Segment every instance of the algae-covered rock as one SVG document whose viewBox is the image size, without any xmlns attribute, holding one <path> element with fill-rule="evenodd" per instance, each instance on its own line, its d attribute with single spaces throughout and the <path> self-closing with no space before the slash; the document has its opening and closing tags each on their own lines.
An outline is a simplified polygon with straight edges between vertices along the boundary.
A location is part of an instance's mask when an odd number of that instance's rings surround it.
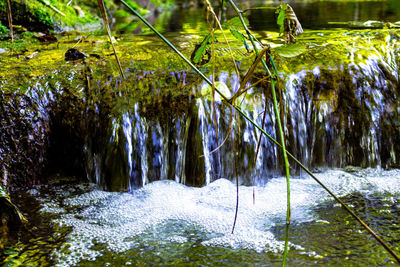
<svg viewBox="0 0 400 267">
<path fill-rule="evenodd" d="M 115 46 L 127 79 L 122 81 L 106 37 L 89 36 L 78 43 L 69 36 L 60 36 L 57 43 L 34 43 L 26 47 L 27 51 L 15 57 L 8 52 L 0 55 L 0 88 L 5 92 L 23 94 L 42 104 L 50 122 L 46 133 L 50 141 L 46 156 L 48 166 L 54 171 L 91 179 L 111 190 L 141 185 L 145 182 L 165 178 L 177 177 L 187 184 L 201 185 L 206 181 L 204 168 L 220 170 L 219 177 L 235 177 L 231 166 L 237 163 L 239 175 L 250 184 L 252 171 L 261 176 L 276 170 L 280 156 L 269 144 L 261 146 L 265 164 L 255 168 L 255 145 L 259 140 L 242 119 L 238 120 L 231 132 L 240 145 L 240 155 L 233 157 L 231 141 L 209 156 L 214 160 L 207 165 L 203 155 L 206 145 L 212 152 L 229 134 L 231 114 L 225 105 L 217 103 L 218 137 L 218 142 L 211 110 L 211 97 L 207 100 L 204 93 L 208 91 L 201 78 L 187 67 L 169 48 L 154 36 L 122 36 Z M 393 30 L 363 30 L 351 31 L 337 31 L 307 32 L 297 40 L 308 49 L 298 56 L 284 57 L 272 51 L 279 74 L 278 95 L 284 119 L 289 151 L 312 168 L 355 166 L 367 167 L 380 165 L 385 168 L 400 167 L 400 150 L 395 144 L 400 143 L 398 96 L 398 67 L 399 35 Z M 225 44 L 221 42 L 216 45 L 216 53 L 219 57 L 215 63 L 216 82 L 234 93 L 241 78 L 234 74 L 231 59 L 224 49 Z M 241 107 L 260 124 L 264 110 L 264 97 L 271 98 L 270 84 L 267 79 L 248 91 Z M 169 38 L 188 58 L 200 37 L 196 36 Z M 234 53 L 240 72 L 244 75 L 254 61 L 254 53 Z M 90 56 L 83 60 L 65 61 L 65 53 L 72 45 L 76 44 L 75 48 L 86 54 L 98 54 L 99 58 Z M 259 65 L 248 83 L 254 84 L 267 75 Z M 200 68 L 209 78 L 212 72 L 212 64 L 205 64 Z M 267 117 L 267 133 L 275 133 L 274 122 Z M 232 41 L 231 46 L 234 51 L 245 50 L 242 43 Z M 13 147 L 6 146 L 8 155 L 21 155 L 13 152 Z M 279 37 L 262 41 L 279 43 Z M 36 56 L 26 59 L 37 50 Z M 267 112 L 271 113 L 273 107 L 269 106 Z"/>
<path fill-rule="evenodd" d="M 0 240 L 0 244 L 6 243 L 7 236 L 12 232 L 16 230 L 23 224 L 27 222 L 27 220 L 19 210 L 12 202 L 9 196 L 4 187 L 0 185 Z M 0 249 L 2 248 L 0 245 Z"/>
<path fill-rule="evenodd" d="M 14 25 L 21 25 L 30 31 L 47 32 L 51 30 L 60 30 L 66 27 L 79 27 L 77 26 L 97 21 L 97 17 L 95 11 L 95 1 L 75 1 L 75 5 L 68 5 L 68 1 L 58 0 L 43 0 L 37 1 L 11 0 L 11 6 L 13 22 Z M 6 1 L 2 1 L 0 4 L 0 20 L 3 25 L 8 25 L 7 16 L 7 8 Z M 78 4 L 81 12 L 77 12 L 76 6 Z M 82 15 L 83 10 L 87 12 Z"/>
</svg>

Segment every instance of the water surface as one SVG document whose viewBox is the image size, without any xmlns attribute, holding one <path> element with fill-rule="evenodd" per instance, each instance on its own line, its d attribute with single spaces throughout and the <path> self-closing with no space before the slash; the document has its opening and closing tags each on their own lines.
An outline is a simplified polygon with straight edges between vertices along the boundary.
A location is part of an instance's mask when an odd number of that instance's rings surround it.
<svg viewBox="0 0 400 267">
<path fill-rule="evenodd" d="M 92 184 L 82 185 L 44 186 L 29 190 L 27 197 L 34 197 L 40 204 L 39 214 L 50 226 L 50 236 L 42 236 L 17 244 L 24 249 L 17 252 L 19 258 L 27 264 L 45 256 L 47 264 L 59 266 L 90 266 L 158 264 L 162 265 L 259 266 L 279 265 L 283 247 L 286 191 L 285 178 L 274 178 L 263 187 L 252 187 L 240 186 L 239 214 L 234 234 L 231 233 L 235 206 L 235 184 L 221 178 L 202 188 L 193 188 L 168 180 L 154 182 L 130 193 L 107 192 L 99 190 Z M 310 266 L 377 265 L 394 266 L 392 259 L 365 231 L 310 178 L 300 179 L 293 178 L 292 183 L 292 222 L 290 240 L 289 264 Z M 399 250 L 400 228 L 398 224 L 400 211 L 400 170 L 384 171 L 377 169 L 365 169 L 350 173 L 339 170 L 328 170 L 318 174 L 318 178 L 347 203 L 396 250 Z M 22 258 L 26 253 L 31 253 L 31 258 Z M 253 200 L 253 188 L 256 194 Z"/>
</svg>

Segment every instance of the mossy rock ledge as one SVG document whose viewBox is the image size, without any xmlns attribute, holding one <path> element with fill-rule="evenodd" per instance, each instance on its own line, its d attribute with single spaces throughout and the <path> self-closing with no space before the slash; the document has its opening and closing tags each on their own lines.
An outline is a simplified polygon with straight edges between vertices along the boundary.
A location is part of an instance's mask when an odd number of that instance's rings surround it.
<svg viewBox="0 0 400 267">
<path fill-rule="evenodd" d="M 93 23 L 99 24 L 99 19 L 96 8 L 97 2 L 92 0 L 90 1 L 76 1 L 72 4 L 68 6 L 68 1 L 58 0 L 41 0 L 37 1 L 27 0 L 11 0 L 11 4 L 13 25 L 21 26 L 29 31 L 36 32 L 60 31 L 64 29 L 79 28 L 85 25 Z M 0 1 L 0 23 L 8 26 L 7 13 L 7 6 L 6 1 Z"/>
<path fill-rule="evenodd" d="M 19 131 L 7 131 L 8 139 L 0 142 L 1 150 L 6 152 L 1 162 L 10 163 L 6 167 L 13 182 L 27 183 L 27 176 L 39 173 L 37 161 L 44 166 L 49 175 L 64 169 L 66 175 L 82 177 L 95 172 L 91 154 L 96 154 L 104 169 L 110 171 L 99 178 L 108 189 L 117 191 L 126 188 L 128 167 L 123 159 L 127 158 L 126 142 L 121 121 L 129 114 L 136 114 L 150 125 L 161 125 L 165 133 L 174 128 L 175 122 L 191 116 L 192 122 L 187 131 L 192 135 L 191 151 L 202 151 L 201 135 L 198 131 L 199 120 L 194 99 L 203 98 L 202 91 L 204 82 L 165 45 L 154 36 L 122 36 L 116 45 L 127 80 L 122 82 L 106 37 L 89 36 L 74 47 L 88 56 L 84 59 L 73 61 L 65 61 L 65 52 L 77 42 L 74 37 L 60 36 L 57 43 L 42 44 L 32 41 L 24 52 L 14 55 L 8 52 L 0 55 L 0 89 L 3 93 L 6 120 L 2 120 L 4 129 L 15 129 L 11 124 L 19 123 Z M 324 166 L 325 162 L 329 162 L 329 167 L 343 167 L 347 165 L 366 167 L 380 165 L 387 169 L 400 167 L 400 150 L 394 144 L 400 142 L 398 96 L 399 36 L 395 31 L 381 30 L 377 31 L 326 31 L 322 33 L 308 32 L 297 40 L 307 46 L 307 51 L 297 57 L 285 58 L 274 55 L 280 75 L 278 97 L 283 100 L 288 123 L 302 116 L 317 140 L 309 145 L 315 157 L 308 159 L 311 167 Z M 230 89 L 237 81 L 230 59 L 223 51 L 222 43 L 217 51 L 222 55 L 215 64 L 218 81 L 224 81 Z M 244 110 L 258 114 L 263 110 L 262 93 L 269 91 L 269 83 L 260 83 L 253 91 L 249 91 L 243 105 Z M 288 146 L 298 158 L 302 159 L 302 148 L 297 141 L 299 134 L 297 126 L 288 124 Z M 186 39 L 178 36 L 169 38 L 189 58 L 196 43 L 196 38 Z M 241 61 L 240 70 L 244 74 L 254 60 L 254 56 L 235 53 Z M 376 128 L 377 144 L 373 149 L 365 146 L 363 140 L 369 140 L 371 126 Z M 303 101 L 310 104 L 310 110 L 303 114 L 301 110 L 290 109 L 289 104 Z M 266 73 L 259 67 L 254 74 L 252 84 Z M 250 144 L 245 152 L 251 163 L 255 153 Z M 200 67 L 207 76 L 212 72 L 210 63 Z M 186 177 L 202 177 L 203 167 L 198 173 L 188 173 Z M 293 99 L 286 90 L 292 81 Z M 351 121 L 357 122 L 359 131 L 354 131 Z M 17 175 L 13 170 L 32 171 Z M 221 114 L 230 115 L 221 104 Z M 239 50 L 241 45 L 232 43 L 233 48 Z M 22 140 L 17 147 L 11 140 Z M 23 105 L 25 114 L 17 113 Z M 363 35 L 370 38 L 354 38 Z M 122 177 L 110 180 L 106 177 Z M 379 120 L 373 116 L 379 113 Z"/>
</svg>

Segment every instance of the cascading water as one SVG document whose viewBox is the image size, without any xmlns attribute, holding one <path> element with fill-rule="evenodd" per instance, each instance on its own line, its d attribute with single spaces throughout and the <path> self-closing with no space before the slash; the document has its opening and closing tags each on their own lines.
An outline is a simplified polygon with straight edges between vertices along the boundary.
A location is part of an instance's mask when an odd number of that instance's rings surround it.
<svg viewBox="0 0 400 267">
<path fill-rule="evenodd" d="M 123 131 L 127 141 L 126 143 L 127 145 L 127 149 L 128 153 L 127 154 L 127 158 L 129 169 L 128 178 L 129 176 L 129 191 L 133 191 L 133 186 L 131 183 L 131 177 L 133 168 L 132 163 L 133 152 L 132 135 L 132 126 L 131 121 L 129 117 L 129 114 L 123 114 L 123 124 L 122 122 L 123 127 Z"/>
<path fill-rule="evenodd" d="M 45 256 L 58 265 L 91 265 L 94 260 L 100 265 L 121 264 L 198 265 L 237 265 L 238 260 L 257 266 L 280 264 L 285 220 L 286 185 L 281 173 L 281 151 L 265 138 L 261 138 L 260 153 L 255 153 L 260 133 L 216 98 L 215 112 L 210 95 L 204 94 L 204 85 L 189 72 L 162 73 L 168 85 L 158 82 L 154 72 L 131 72 L 132 87 L 123 94 L 116 89 L 97 90 L 106 95 L 104 103 L 101 94 L 92 100 L 88 95 L 82 103 L 81 91 L 62 94 L 60 85 L 49 102 L 60 104 L 54 106 L 54 125 L 56 137 L 68 129 L 80 137 L 74 147 L 58 145 L 55 150 L 64 159 L 72 150 L 75 161 L 83 160 L 88 179 L 97 184 L 36 187 L 28 192 L 40 202 L 38 206 L 55 232 L 51 239 L 31 240 L 32 247 L 58 239 L 60 245 Z M 394 247 L 398 249 L 400 176 L 398 170 L 389 170 L 400 167 L 400 143 L 398 50 L 388 37 L 386 47 L 373 49 L 367 54 L 349 52 L 350 61 L 336 66 L 314 66 L 281 76 L 281 91 L 278 95 L 288 150 L 313 170 L 321 181 L 348 203 Z M 292 164 L 292 219 L 289 257 L 294 265 L 375 265 L 394 264 L 376 243 L 361 233 L 360 229 L 313 180 L 299 172 L 298 166 Z M 261 126 L 266 109 L 264 129 L 276 138 L 276 122 L 272 104 L 268 100 L 270 94 L 268 83 L 262 83 L 235 101 L 247 115 Z M 239 78 L 229 72 L 218 72 L 217 82 L 226 84 L 226 88 L 238 88 Z M 235 232 L 231 234 L 236 202 L 236 173 L 239 179 L 239 209 Z M 80 122 L 60 126 L 66 109 Z M 248 85 L 256 82 L 263 73 L 256 72 Z M 106 102 L 116 98 L 117 104 Z"/>
<path fill-rule="evenodd" d="M 388 39 L 389 44 L 384 52 L 375 51 L 359 64 L 355 54 L 348 56 L 354 60 L 348 65 L 339 66 L 335 69 L 318 66 L 309 71 L 304 70 L 288 76 L 281 97 L 281 110 L 286 114 L 283 118 L 288 150 L 309 168 L 344 167 L 351 165 L 363 167 L 381 166 L 385 168 L 399 166 L 399 149 L 394 146 L 395 140 L 399 139 L 398 122 L 397 88 L 398 80 L 396 57 Z M 186 184 L 201 186 L 223 177 L 234 181 L 236 168 L 242 185 L 265 184 L 266 178 L 280 175 L 281 162 L 279 149 L 263 137 L 257 159 L 255 153 L 260 133 L 244 120 L 233 113 L 217 97 L 215 107 L 217 127 L 215 123 L 210 95 L 188 101 L 181 114 L 162 119 L 163 110 L 147 119 L 146 107 L 137 102 L 132 111 L 122 116 L 121 123 L 126 144 L 124 148 L 127 159 L 129 183 L 129 191 L 150 181 L 170 179 Z M 261 125 L 265 106 L 265 89 L 255 88 L 237 102 L 248 116 Z M 268 102 L 264 127 L 267 132 L 276 137 L 276 126 L 272 104 Z M 216 80 L 234 87 L 240 84 L 236 76 L 221 72 Z M 294 166 L 294 174 L 299 174 L 299 166 Z M 218 127 L 218 140 L 215 128 Z M 204 92 L 204 83 L 200 86 Z M 102 168 L 108 168 L 103 164 Z"/>
<path fill-rule="evenodd" d="M 201 99 L 200 98 L 197 102 L 200 121 L 200 129 L 202 137 L 203 153 L 204 160 L 205 164 L 205 185 L 207 185 L 210 183 L 212 174 L 212 170 L 211 166 L 212 166 L 210 155 L 210 147 L 209 142 L 210 138 L 209 134 L 211 129 L 207 128 L 213 126 L 207 123 L 207 119 L 205 113 L 205 109 L 203 103 Z"/>
</svg>

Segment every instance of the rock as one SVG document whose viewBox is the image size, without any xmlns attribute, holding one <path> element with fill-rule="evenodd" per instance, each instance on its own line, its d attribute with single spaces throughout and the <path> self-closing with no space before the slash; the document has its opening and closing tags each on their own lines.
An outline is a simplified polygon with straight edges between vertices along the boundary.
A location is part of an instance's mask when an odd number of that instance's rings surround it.
<svg viewBox="0 0 400 267">
<path fill-rule="evenodd" d="M 12 230 L 11 231 L 15 230 L 23 224 L 27 222 L 27 220 L 26 219 L 18 209 L 11 201 L 9 196 L 3 187 L 0 184 L 0 227 L 3 232 L 8 232 L 8 230 Z"/>
<path fill-rule="evenodd" d="M 83 59 L 87 56 L 86 55 L 74 48 L 71 48 L 70 50 L 69 48 L 65 54 L 65 60 L 67 61 L 71 61 Z"/>
<path fill-rule="evenodd" d="M 37 39 L 41 42 L 57 42 L 58 40 L 55 36 L 48 34 L 38 33 L 33 36 L 33 37 Z"/>
<path fill-rule="evenodd" d="M 344 167 L 343 170 L 344 171 L 349 173 L 353 173 L 361 170 L 363 169 L 360 167 L 348 165 L 349 166 Z"/>
</svg>

